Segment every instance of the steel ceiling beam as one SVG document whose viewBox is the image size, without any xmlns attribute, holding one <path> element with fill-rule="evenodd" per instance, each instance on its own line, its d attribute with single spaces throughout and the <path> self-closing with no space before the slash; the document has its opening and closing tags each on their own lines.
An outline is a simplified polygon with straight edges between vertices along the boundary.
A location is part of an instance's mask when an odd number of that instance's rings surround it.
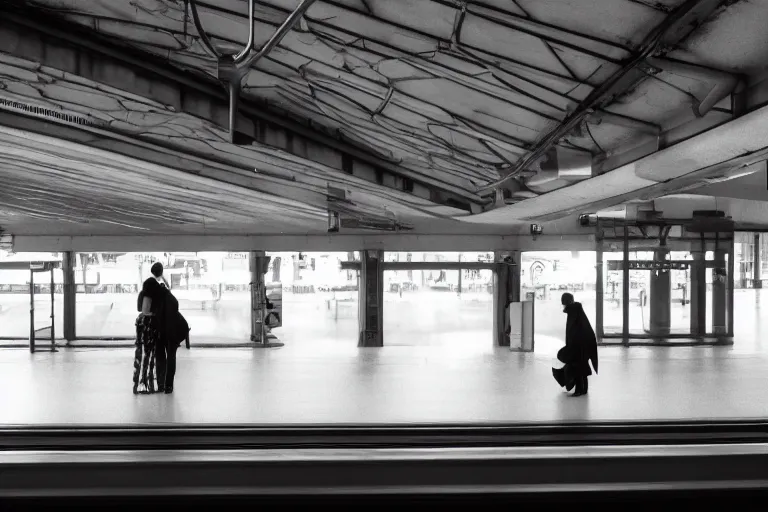
<svg viewBox="0 0 768 512">
<path fill-rule="evenodd" d="M 173 67 L 159 57 L 119 44 L 96 32 L 89 31 L 80 26 L 50 16 L 19 2 L 0 2 L 0 21 L 33 30 L 72 45 L 121 62 L 184 86 L 212 98 L 227 99 L 227 94 L 211 76 L 193 73 Z M 240 102 L 239 110 L 248 116 L 280 127 L 289 132 L 345 154 L 357 160 L 397 176 L 407 178 L 434 191 L 442 191 L 476 204 L 487 203 L 477 194 L 431 176 L 426 179 L 421 175 L 394 162 L 372 154 L 349 142 L 318 131 L 286 115 L 282 115 L 254 102 Z"/>
<path fill-rule="evenodd" d="M 299 6 L 289 14 L 285 21 L 280 25 L 270 39 L 259 50 L 254 53 L 254 8 L 255 0 L 249 0 L 248 22 L 249 26 L 249 36 L 246 44 L 240 52 L 231 55 L 222 53 L 217 49 L 208 36 L 203 26 L 197 9 L 196 0 L 188 0 L 194 24 L 204 46 L 217 60 L 218 68 L 218 78 L 227 87 L 229 95 L 229 126 L 230 142 L 235 144 L 235 133 L 236 119 L 242 85 L 242 80 L 256 62 L 271 52 L 293 28 L 316 0 L 303 0 Z"/>
<path fill-rule="evenodd" d="M 610 103 L 616 98 L 630 90 L 658 69 L 648 63 L 648 59 L 663 55 L 684 39 L 717 9 L 723 0 L 688 0 L 672 12 L 656 27 L 649 34 L 633 57 L 620 69 L 601 85 L 594 90 L 556 127 L 544 136 L 509 172 L 506 176 L 478 190 L 478 194 L 487 195 L 535 163 L 551 148 L 580 125 L 591 114 Z"/>
</svg>

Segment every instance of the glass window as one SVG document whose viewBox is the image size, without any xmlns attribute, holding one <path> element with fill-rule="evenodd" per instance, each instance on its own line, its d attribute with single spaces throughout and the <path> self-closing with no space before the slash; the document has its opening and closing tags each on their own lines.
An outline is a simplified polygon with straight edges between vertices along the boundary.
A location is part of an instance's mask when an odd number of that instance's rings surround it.
<svg viewBox="0 0 768 512">
<path fill-rule="evenodd" d="M 385 262 L 449 262 L 453 263 L 458 262 L 482 262 L 491 263 L 495 260 L 493 252 L 396 252 L 386 251 L 385 256 Z"/>
<path fill-rule="evenodd" d="M 493 347 L 493 271 L 489 269 L 474 270 L 401 270 L 384 272 L 384 346 L 400 345 L 419 346 L 454 346 L 478 343 Z"/>
<path fill-rule="evenodd" d="M 567 292 L 573 294 L 576 301 L 581 303 L 592 325 L 596 330 L 595 319 L 596 302 L 595 283 L 595 251 L 573 252 L 551 252 L 524 252 L 521 257 L 521 298 L 528 300 L 535 298 L 534 317 L 535 340 L 534 350 L 539 353 L 555 353 L 563 346 L 565 333 L 566 319 L 561 302 L 561 295 Z"/>
<path fill-rule="evenodd" d="M 137 313 L 137 295 L 144 280 L 151 275 L 150 270 L 152 264 L 158 261 L 164 264 L 164 275 L 179 303 L 180 310 L 190 325 L 192 342 L 225 343 L 244 343 L 250 341 L 250 274 L 247 252 L 215 252 L 191 253 L 77 253 L 75 263 L 75 280 L 77 284 L 76 313 L 76 333 L 78 338 L 134 338 L 134 324 Z"/>
<path fill-rule="evenodd" d="M 609 252 L 603 252 L 603 330 L 606 335 L 621 335 L 623 331 L 623 289 L 624 275 L 620 265 L 623 260 L 623 253 L 620 251 L 613 251 Z M 640 301 L 645 302 L 644 297 L 641 297 L 643 289 L 641 283 L 636 281 L 635 294 Z M 630 298 L 633 296 L 630 277 Z"/>
<path fill-rule="evenodd" d="M 359 339 L 358 316 L 358 270 L 342 270 L 341 263 L 347 261 L 360 261 L 359 252 L 304 253 L 298 252 L 270 252 L 271 259 L 266 278 L 271 301 L 276 296 L 277 290 L 281 290 L 282 312 L 282 325 L 273 329 L 273 334 L 283 343 L 290 346 L 333 344 L 355 347 Z"/>
<path fill-rule="evenodd" d="M 0 338 L 9 338 L 28 339 L 30 332 L 30 270 L 12 270 L 0 269 Z M 37 333 L 36 337 L 49 338 L 51 332 L 47 330 L 51 325 L 51 272 L 36 272 L 34 276 L 34 293 L 35 331 L 46 329 L 46 331 Z M 63 275 L 61 269 L 55 269 L 53 273 L 54 283 L 54 325 L 56 338 L 60 338 L 63 333 L 63 295 L 62 291 Z M 0 262 L 61 261 L 61 253 L 11 253 L 0 250 Z"/>
</svg>

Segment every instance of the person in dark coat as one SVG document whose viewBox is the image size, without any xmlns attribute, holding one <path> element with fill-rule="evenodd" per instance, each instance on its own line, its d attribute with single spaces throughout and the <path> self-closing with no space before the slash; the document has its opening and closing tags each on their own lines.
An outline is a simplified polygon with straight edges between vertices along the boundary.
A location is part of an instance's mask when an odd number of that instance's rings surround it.
<svg viewBox="0 0 768 512">
<path fill-rule="evenodd" d="M 160 282 L 163 272 L 163 265 L 157 261 L 151 268 L 153 276 L 144 281 L 139 299 L 141 313 L 137 322 L 137 356 L 140 351 L 139 345 L 143 345 L 143 361 L 133 364 L 139 371 L 139 377 L 134 373 L 134 392 L 137 392 L 137 384 L 141 384 L 142 392 L 154 392 L 153 380 L 151 372 L 147 375 L 143 368 L 147 367 L 151 368 L 156 362 L 157 374 L 157 391 L 169 394 L 173 392 L 174 379 L 176 370 L 176 351 L 181 342 L 189 337 L 189 327 L 179 310 L 178 302 L 166 285 Z"/>
<path fill-rule="evenodd" d="M 586 395 L 588 391 L 588 377 L 593 374 L 589 363 L 591 362 L 595 372 L 598 373 L 597 343 L 595 334 L 581 304 L 575 301 L 573 295 L 569 293 L 563 293 L 561 302 L 567 315 L 566 332 L 566 346 L 559 351 L 557 358 L 566 365 L 561 369 L 553 369 L 553 374 L 558 383 L 569 391 L 575 387 L 574 396 Z"/>
</svg>

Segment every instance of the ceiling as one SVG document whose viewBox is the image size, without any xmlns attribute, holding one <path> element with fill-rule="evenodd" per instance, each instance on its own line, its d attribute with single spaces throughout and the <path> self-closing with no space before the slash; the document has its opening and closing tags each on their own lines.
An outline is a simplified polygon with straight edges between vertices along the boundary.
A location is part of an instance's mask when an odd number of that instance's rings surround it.
<svg viewBox="0 0 768 512">
<path fill-rule="evenodd" d="M 626 164 L 675 142 L 674 131 L 691 122 L 708 129 L 734 118 L 729 99 L 736 88 L 764 72 L 768 56 L 768 0 L 715 2 L 675 0 L 483 0 L 317 0 L 272 51 L 251 66 L 244 78 L 242 96 L 277 112 L 312 122 L 318 131 L 331 134 L 425 182 L 444 183 L 474 195 L 491 197 L 497 188 L 520 214 L 479 215 L 498 227 L 526 219 L 525 202 Z M 244 168 L 266 168 L 272 174 L 255 176 L 256 184 L 176 174 L 159 166 L 109 162 L 16 134 L 0 142 L 6 160 L 1 163 L 0 224 L 34 232 L 54 214 L 85 231 L 98 228 L 144 229 L 160 224 L 174 230 L 212 232 L 310 232 L 326 229 L 325 193 L 330 179 L 353 192 L 354 214 L 441 225 L 461 224 L 471 218 L 464 212 L 362 180 L 338 176 L 337 170 L 257 144 L 245 148 L 228 144 L 225 129 L 130 94 L 22 63 L 14 56 L 0 54 L 1 95 L 34 97 L 61 106 L 71 99 L 71 91 L 89 89 L 86 100 L 69 101 L 105 121 L 101 127 L 172 144 L 181 151 L 221 152 Z M 25 6 L 81 27 L 210 79 L 218 74 L 216 61 L 206 50 L 192 20 L 189 0 L 26 0 Z M 248 39 L 247 0 L 194 0 L 204 29 L 217 50 L 238 51 Z M 254 47 L 260 48 L 299 4 L 299 0 L 260 0 L 254 4 Z M 544 180 L 546 155 L 554 148 L 585 164 L 590 172 L 569 177 L 559 167 Z M 688 8 L 702 18 L 682 18 L 696 26 L 670 24 L 675 15 Z M 644 54 L 658 27 L 667 28 L 648 55 Z M 151 215 L 136 213 L 158 203 L 163 206 Z"/>
</svg>

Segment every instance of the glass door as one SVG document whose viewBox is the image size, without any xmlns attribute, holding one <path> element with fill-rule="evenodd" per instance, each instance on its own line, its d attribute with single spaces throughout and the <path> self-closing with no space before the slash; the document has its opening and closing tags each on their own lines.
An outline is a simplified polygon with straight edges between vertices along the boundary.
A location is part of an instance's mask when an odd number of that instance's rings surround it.
<svg viewBox="0 0 768 512">
<path fill-rule="evenodd" d="M 602 304 L 602 312 L 603 332 L 606 337 L 612 337 L 621 336 L 623 331 L 623 272 L 622 268 L 623 260 L 623 251 L 602 252 L 602 299 L 600 299 Z"/>
</svg>

